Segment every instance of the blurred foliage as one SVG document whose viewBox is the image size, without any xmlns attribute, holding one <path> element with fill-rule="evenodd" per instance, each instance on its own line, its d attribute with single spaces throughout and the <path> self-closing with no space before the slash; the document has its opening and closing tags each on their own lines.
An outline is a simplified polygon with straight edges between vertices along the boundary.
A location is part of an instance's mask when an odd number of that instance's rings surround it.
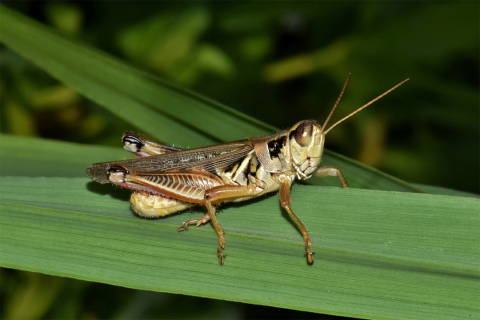
<svg viewBox="0 0 480 320">
<path fill-rule="evenodd" d="M 62 32 L 113 54 L 139 68 L 226 104 L 276 127 L 287 128 L 302 119 L 324 120 L 333 105 L 348 73 L 354 74 L 334 119 L 339 119 L 407 77 L 412 80 L 388 96 L 336 128 L 328 135 L 327 148 L 361 161 L 407 181 L 453 188 L 478 193 L 480 186 L 479 31 L 478 2 L 218 2 L 85 2 L 24 1 L 3 3 Z M 203 299 L 144 292 L 8 270 L 3 270 L 1 286 L 3 318 L 180 318 L 185 317 L 236 318 L 287 317 L 271 308 L 215 302 Z M 55 80 L 2 45 L 0 49 L 0 132 L 120 147 L 119 138 L 126 129 L 142 132 L 142 128 L 133 128 Z M 310 314 L 294 313 L 288 316 L 307 318 Z M 21 305 L 34 306 L 28 315 Z"/>
</svg>

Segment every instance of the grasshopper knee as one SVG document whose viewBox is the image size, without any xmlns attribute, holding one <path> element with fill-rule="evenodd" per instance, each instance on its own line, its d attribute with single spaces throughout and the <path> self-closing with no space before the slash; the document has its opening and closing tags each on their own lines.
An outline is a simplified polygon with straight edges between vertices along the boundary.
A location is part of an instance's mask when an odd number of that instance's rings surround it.
<svg viewBox="0 0 480 320">
<path fill-rule="evenodd" d="M 289 200 L 285 199 L 281 199 L 280 202 L 280 203 L 283 208 L 289 210 L 287 209 L 291 209 L 291 202 Z"/>
<path fill-rule="evenodd" d="M 113 183 L 124 183 L 125 181 L 125 175 L 129 173 L 128 170 L 121 166 L 116 165 L 112 165 L 114 166 L 110 166 L 107 170 L 107 173 L 110 181 Z"/>
</svg>

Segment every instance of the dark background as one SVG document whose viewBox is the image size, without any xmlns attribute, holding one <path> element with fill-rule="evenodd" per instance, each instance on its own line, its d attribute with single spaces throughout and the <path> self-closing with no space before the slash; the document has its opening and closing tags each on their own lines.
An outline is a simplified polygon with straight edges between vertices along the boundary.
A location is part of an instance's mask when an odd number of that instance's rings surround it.
<svg viewBox="0 0 480 320">
<path fill-rule="evenodd" d="M 332 107 L 349 72 L 354 74 L 333 122 L 339 119 L 407 77 L 411 80 L 389 95 L 336 128 L 328 136 L 326 147 L 410 182 L 441 186 L 476 193 L 480 193 L 479 76 L 479 2 L 175 2 L 91 1 L 85 2 L 29 1 L 15 2 L 1 2 L 68 35 L 110 53 L 138 68 L 216 100 L 281 129 L 287 128 L 299 120 L 316 119 L 322 123 Z M 1 287 L 2 318 L 73 318 L 92 319 L 115 318 L 322 318 L 321 315 L 183 296 L 140 291 L 74 280 L 3 269 Z M 142 132 L 142 128 L 134 128 L 50 77 L 44 72 L 5 47 L 0 46 L 0 132 L 93 144 L 101 144 L 121 147 L 119 139 L 125 130 Z"/>
</svg>

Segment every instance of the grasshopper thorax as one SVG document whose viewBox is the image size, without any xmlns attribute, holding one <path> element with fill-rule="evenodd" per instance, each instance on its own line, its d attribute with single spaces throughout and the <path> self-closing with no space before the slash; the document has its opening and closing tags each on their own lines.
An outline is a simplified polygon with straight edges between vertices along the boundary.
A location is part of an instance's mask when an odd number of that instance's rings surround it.
<svg viewBox="0 0 480 320">
<path fill-rule="evenodd" d="M 293 164 L 299 179 L 307 179 L 315 172 L 320 162 L 324 147 L 325 135 L 323 132 L 322 127 L 316 120 L 306 120 L 296 123 L 289 131 L 288 138 L 289 140 L 290 152 Z"/>
</svg>

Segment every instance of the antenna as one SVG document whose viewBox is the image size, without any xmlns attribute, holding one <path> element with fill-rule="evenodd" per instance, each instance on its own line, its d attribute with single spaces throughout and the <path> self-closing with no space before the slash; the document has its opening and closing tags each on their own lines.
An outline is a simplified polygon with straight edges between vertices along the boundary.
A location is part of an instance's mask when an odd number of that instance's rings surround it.
<svg viewBox="0 0 480 320">
<path fill-rule="evenodd" d="M 328 122 L 332 116 L 338 105 L 345 91 L 351 76 L 351 73 L 349 73 L 345 82 L 342 90 L 335 104 L 321 129 L 322 131 L 323 132 Z"/>
<path fill-rule="evenodd" d="M 393 87 L 379 96 L 369 102 L 350 114 L 340 120 L 331 126 L 328 130 L 324 131 L 325 136 L 331 129 L 332 129 L 337 125 L 357 113 L 374 103 L 374 102 L 378 100 L 397 88 L 404 83 L 410 79 L 408 78 Z M 340 96 L 343 94 L 343 90 L 342 93 Z M 322 126 L 322 130 L 324 129 Z M 345 90 L 345 86 L 344 89 L 342 89 Z M 347 81 L 348 83 L 348 78 Z"/>
</svg>

